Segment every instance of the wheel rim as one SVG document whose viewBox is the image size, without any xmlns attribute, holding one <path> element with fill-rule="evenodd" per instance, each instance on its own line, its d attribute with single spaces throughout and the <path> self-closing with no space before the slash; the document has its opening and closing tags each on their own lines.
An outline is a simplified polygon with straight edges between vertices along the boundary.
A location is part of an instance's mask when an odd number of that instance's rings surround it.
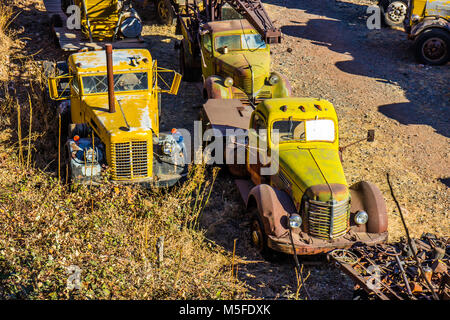
<svg viewBox="0 0 450 320">
<path fill-rule="evenodd" d="M 257 251 L 261 251 L 263 247 L 263 237 L 261 229 L 259 225 L 258 221 L 255 220 L 252 225 L 252 235 L 251 233 L 252 241 L 253 245 L 259 250 Z"/>
<path fill-rule="evenodd" d="M 447 53 L 447 46 L 444 40 L 436 37 L 434 37 L 425 41 L 422 46 L 422 55 L 428 60 L 432 62 L 435 62 L 441 60 Z"/>
<path fill-rule="evenodd" d="M 400 23 L 403 22 L 406 16 L 407 11 L 407 7 L 403 2 L 399 1 L 395 1 L 390 4 L 387 8 L 387 15 L 390 20 L 396 23 Z"/>
<path fill-rule="evenodd" d="M 165 4 L 164 1 L 160 1 L 158 4 L 158 11 L 159 15 L 163 20 L 167 20 L 168 16 L 168 9 Z"/>
</svg>

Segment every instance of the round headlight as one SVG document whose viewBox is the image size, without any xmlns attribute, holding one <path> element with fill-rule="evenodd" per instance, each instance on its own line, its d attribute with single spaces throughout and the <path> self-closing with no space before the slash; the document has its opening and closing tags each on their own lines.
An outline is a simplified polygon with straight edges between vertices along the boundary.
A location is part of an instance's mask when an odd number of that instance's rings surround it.
<svg viewBox="0 0 450 320">
<path fill-rule="evenodd" d="M 289 218 L 289 222 L 290 228 L 295 229 L 300 227 L 302 223 L 302 218 L 297 214 L 291 214 Z"/>
<path fill-rule="evenodd" d="M 86 162 L 90 163 L 94 163 L 97 162 L 97 158 L 96 153 L 91 147 L 90 149 L 86 150 L 85 151 Z"/>
<path fill-rule="evenodd" d="M 420 16 L 418 15 L 412 15 L 411 20 L 411 21 L 415 23 L 419 21 L 420 20 Z"/>
<path fill-rule="evenodd" d="M 228 77 L 224 80 L 224 84 L 226 87 L 230 87 L 233 86 L 234 82 L 233 78 L 229 77 Z"/>
<path fill-rule="evenodd" d="M 167 155 L 171 155 L 172 153 L 172 144 L 168 142 L 165 142 L 163 146 L 163 153 Z"/>
<path fill-rule="evenodd" d="M 367 223 L 368 219 L 368 215 L 367 212 L 363 211 L 358 211 L 360 212 L 357 212 L 354 219 L 355 223 L 360 225 L 363 224 Z"/>
<path fill-rule="evenodd" d="M 279 76 L 275 74 L 272 74 L 269 79 L 269 81 L 270 85 L 274 85 L 278 83 L 280 80 Z"/>
</svg>

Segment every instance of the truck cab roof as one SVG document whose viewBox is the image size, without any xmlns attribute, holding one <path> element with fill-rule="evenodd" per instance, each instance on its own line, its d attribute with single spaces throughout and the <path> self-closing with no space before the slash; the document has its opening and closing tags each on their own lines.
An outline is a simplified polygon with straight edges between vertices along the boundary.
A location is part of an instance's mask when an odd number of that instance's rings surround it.
<svg viewBox="0 0 450 320">
<path fill-rule="evenodd" d="M 270 122 L 275 119 L 280 119 L 292 117 L 298 119 L 304 119 L 325 118 L 331 119 L 337 122 L 337 115 L 334 106 L 329 101 L 320 99 L 291 97 L 289 98 L 285 98 L 267 99 L 258 104 L 256 111 L 259 111 Z"/>
<path fill-rule="evenodd" d="M 118 49 L 113 51 L 113 67 L 114 71 L 135 71 L 151 69 L 153 61 L 150 52 L 145 49 Z M 99 50 L 97 51 L 91 51 L 75 53 L 69 57 L 69 66 L 76 72 L 80 74 L 87 73 L 106 73 L 106 54 L 104 50 Z"/>
<path fill-rule="evenodd" d="M 209 22 L 203 25 L 203 29 L 215 34 L 216 33 L 226 32 L 233 31 L 237 31 L 241 32 L 254 30 L 255 31 L 256 31 L 253 27 L 247 20 L 241 19 L 236 19 L 232 20 L 228 20 L 216 21 Z"/>
</svg>

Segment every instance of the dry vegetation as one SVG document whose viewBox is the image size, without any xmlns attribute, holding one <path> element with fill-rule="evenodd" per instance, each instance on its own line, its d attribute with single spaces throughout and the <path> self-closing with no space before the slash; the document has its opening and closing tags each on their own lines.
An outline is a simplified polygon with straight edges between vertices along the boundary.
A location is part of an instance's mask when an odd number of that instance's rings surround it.
<svg viewBox="0 0 450 320">
<path fill-rule="evenodd" d="M 1 81 L 0 110 L 0 224 L 2 232 L 0 236 L 0 299 L 62 299 L 66 298 L 89 299 L 227 299 L 244 297 L 246 290 L 243 283 L 235 279 L 232 271 L 239 260 L 206 238 L 198 226 L 198 219 L 208 199 L 218 171 L 208 172 L 202 166 L 191 168 L 189 180 L 182 186 L 169 191 L 140 189 L 134 186 L 116 186 L 106 183 L 102 187 L 92 188 L 77 186 L 70 188 L 59 181 L 56 173 L 49 173 L 49 168 L 55 168 L 58 156 L 56 111 L 51 109 L 45 100 L 44 79 L 39 64 L 9 51 L 7 45 L 1 45 L 0 57 L 4 62 L 9 55 L 19 69 L 21 76 L 12 87 L 5 81 L 10 75 Z M 0 6 L 0 39 L 3 44 L 13 43 L 3 30 L 12 16 L 12 11 Z M 67 288 L 70 266 L 77 266 L 81 271 L 81 290 L 71 290 Z M 163 261 L 158 260 L 157 240 L 164 236 Z M 10 67 L 8 63 L 3 63 L 2 68 Z"/>
<path fill-rule="evenodd" d="M 1 2 L 0 5 L 0 60 L 3 64 L 0 64 L 0 81 L 6 81 L 7 79 L 8 71 L 7 67 L 9 63 L 9 54 L 8 54 L 12 41 L 8 33 L 7 32 L 7 28 L 12 17 L 12 9 Z"/>
</svg>

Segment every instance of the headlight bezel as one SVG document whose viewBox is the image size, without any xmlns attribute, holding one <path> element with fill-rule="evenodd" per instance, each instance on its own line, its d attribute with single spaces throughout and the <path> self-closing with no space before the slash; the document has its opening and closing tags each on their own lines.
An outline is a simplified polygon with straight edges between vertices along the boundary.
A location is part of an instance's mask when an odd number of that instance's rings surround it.
<svg viewBox="0 0 450 320">
<path fill-rule="evenodd" d="M 270 85 L 274 86 L 275 85 L 279 83 L 280 81 L 280 76 L 274 73 L 272 73 L 269 77 L 268 81 Z"/>
<path fill-rule="evenodd" d="M 296 213 L 289 215 L 289 225 L 290 229 L 299 229 L 301 226 L 303 221 L 300 215 Z"/>
<path fill-rule="evenodd" d="M 162 146 L 162 151 L 165 155 L 170 156 L 172 155 L 173 149 L 173 144 L 169 141 L 165 141 Z"/>
<path fill-rule="evenodd" d="M 228 88 L 233 86 L 234 85 L 234 81 L 232 77 L 226 77 L 224 80 L 224 86 Z"/>
<path fill-rule="evenodd" d="M 369 217 L 367 212 L 363 210 L 360 210 L 355 214 L 354 219 L 355 224 L 359 225 L 363 225 L 367 223 Z"/>
</svg>

